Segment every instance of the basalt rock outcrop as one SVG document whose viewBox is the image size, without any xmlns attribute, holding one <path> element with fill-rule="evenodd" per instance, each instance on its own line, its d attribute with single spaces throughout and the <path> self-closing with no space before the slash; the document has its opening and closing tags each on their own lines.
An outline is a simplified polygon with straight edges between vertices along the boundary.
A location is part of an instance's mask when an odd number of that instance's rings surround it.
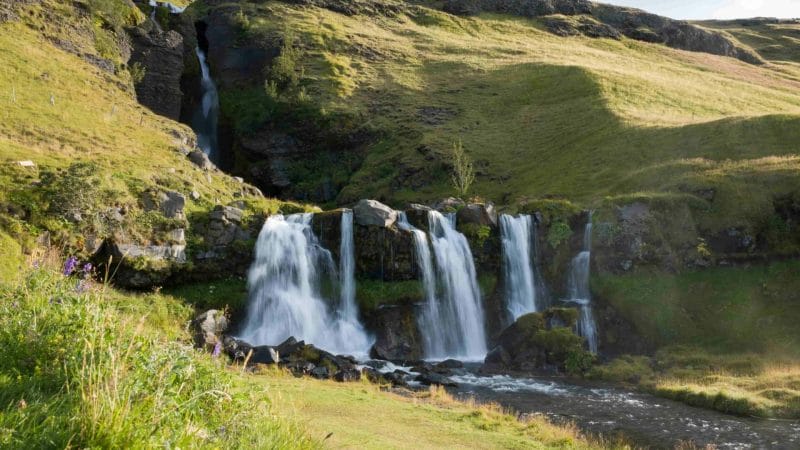
<svg viewBox="0 0 800 450">
<path fill-rule="evenodd" d="M 184 69 L 183 52 L 183 37 L 175 31 L 163 31 L 152 25 L 148 31 L 142 27 L 134 28 L 130 33 L 133 45 L 133 50 L 129 64 L 140 68 L 143 72 L 142 78 L 135 83 L 136 92 L 138 101 L 157 114 L 176 120 L 180 119 L 182 99 L 180 81 Z"/>
<path fill-rule="evenodd" d="M 374 358 L 402 363 L 421 360 L 424 356 L 422 352 L 422 339 L 417 323 L 417 311 L 413 305 L 388 305 L 381 307 L 367 315 L 365 319 L 368 329 L 374 330 L 376 340 L 370 351 L 370 357 Z"/>
</svg>

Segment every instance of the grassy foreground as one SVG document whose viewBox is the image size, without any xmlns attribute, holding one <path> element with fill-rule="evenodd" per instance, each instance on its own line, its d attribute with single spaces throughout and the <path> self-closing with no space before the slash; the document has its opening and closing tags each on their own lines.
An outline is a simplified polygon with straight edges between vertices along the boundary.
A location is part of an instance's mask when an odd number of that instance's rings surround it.
<svg viewBox="0 0 800 450">
<path fill-rule="evenodd" d="M 604 443 L 586 440 L 574 428 L 554 426 L 541 418 L 523 422 L 496 407 L 457 402 L 440 390 L 409 397 L 382 392 L 378 386 L 365 383 L 340 384 L 295 378 L 276 369 L 253 375 L 191 348 L 185 325 L 193 310 L 175 297 L 156 293 L 132 295 L 109 289 L 86 278 L 78 266 L 76 273 L 68 277 L 52 269 L 38 269 L 22 273 L 18 284 L 0 286 L 0 346 L 5 349 L 0 362 L 0 448 L 317 448 L 330 446 L 352 448 L 542 448 L 583 449 L 608 447 Z"/>
</svg>

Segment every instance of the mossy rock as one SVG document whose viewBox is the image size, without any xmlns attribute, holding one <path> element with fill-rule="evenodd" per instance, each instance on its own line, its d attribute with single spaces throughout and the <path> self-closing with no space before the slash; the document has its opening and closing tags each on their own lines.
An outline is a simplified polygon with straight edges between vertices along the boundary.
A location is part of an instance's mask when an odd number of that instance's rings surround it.
<svg viewBox="0 0 800 450">
<path fill-rule="evenodd" d="M 543 314 L 545 320 L 549 328 L 566 327 L 570 328 L 577 324 L 579 313 L 577 308 L 560 308 L 554 307 L 546 310 Z"/>
</svg>

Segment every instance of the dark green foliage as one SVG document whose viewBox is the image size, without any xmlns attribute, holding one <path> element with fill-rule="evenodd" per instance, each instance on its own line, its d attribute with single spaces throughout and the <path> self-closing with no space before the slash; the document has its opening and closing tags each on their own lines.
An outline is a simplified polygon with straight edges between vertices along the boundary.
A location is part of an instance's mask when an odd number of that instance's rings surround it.
<svg viewBox="0 0 800 450">
<path fill-rule="evenodd" d="M 65 170 L 58 172 L 45 171 L 41 175 L 41 185 L 51 213 L 65 219 L 72 219 L 76 215 L 90 214 L 97 209 L 99 198 L 99 182 L 97 178 L 98 167 L 92 163 L 78 162 L 71 165 Z"/>
<path fill-rule="evenodd" d="M 471 223 L 461 226 L 459 229 L 473 245 L 473 248 L 482 248 L 491 235 L 491 229 L 489 226 Z"/>
<path fill-rule="evenodd" d="M 538 199 L 528 201 L 523 205 L 519 207 L 519 213 L 532 214 L 536 212 L 540 213 L 545 224 L 550 224 L 557 221 L 566 221 L 571 217 L 580 213 L 582 209 L 577 205 L 567 200 L 559 199 Z"/>
<path fill-rule="evenodd" d="M 382 305 L 393 305 L 406 303 L 409 304 L 424 300 L 424 292 L 421 282 L 414 280 L 409 281 L 389 282 L 374 280 L 360 279 L 357 283 L 357 300 L 362 312 L 370 312 Z"/>
<path fill-rule="evenodd" d="M 289 91 L 294 91 L 299 85 L 302 75 L 302 67 L 299 63 L 302 56 L 301 52 L 296 46 L 296 40 L 293 34 L 286 32 L 283 37 L 283 43 L 281 46 L 279 55 L 273 61 L 268 71 L 267 86 L 268 92 L 273 92 L 283 93 Z"/>
<path fill-rule="evenodd" d="M 543 314 L 545 320 L 549 320 L 556 319 L 567 327 L 572 327 L 577 323 L 579 314 L 577 308 L 561 308 L 553 307 L 547 309 Z"/>
<path fill-rule="evenodd" d="M 547 241 L 551 247 L 556 248 L 563 242 L 569 239 L 572 234 L 572 231 L 569 225 L 565 222 L 561 221 L 557 221 L 551 225 L 547 235 Z"/>
</svg>

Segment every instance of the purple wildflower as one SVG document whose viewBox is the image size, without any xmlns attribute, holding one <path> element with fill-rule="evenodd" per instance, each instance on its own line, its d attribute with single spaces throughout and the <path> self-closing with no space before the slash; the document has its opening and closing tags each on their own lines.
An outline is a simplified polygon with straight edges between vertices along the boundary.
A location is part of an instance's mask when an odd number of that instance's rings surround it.
<svg viewBox="0 0 800 450">
<path fill-rule="evenodd" d="M 73 256 L 70 256 L 66 261 L 64 265 L 63 273 L 66 277 L 70 275 L 74 272 L 78 262 L 77 258 Z"/>
<path fill-rule="evenodd" d="M 218 339 L 217 341 L 212 352 L 212 357 L 215 358 L 219 356 L 221 352 L 222 348 L 221 342 Z"/>
<path fill-rule="evenodd" d="M 89 262 L 87 262 L 83 267 L 82 272 L 83 270 L 84 277 L 86 278 L 90 277 L 92 273 L 93 265 Z"/>
</svg>

